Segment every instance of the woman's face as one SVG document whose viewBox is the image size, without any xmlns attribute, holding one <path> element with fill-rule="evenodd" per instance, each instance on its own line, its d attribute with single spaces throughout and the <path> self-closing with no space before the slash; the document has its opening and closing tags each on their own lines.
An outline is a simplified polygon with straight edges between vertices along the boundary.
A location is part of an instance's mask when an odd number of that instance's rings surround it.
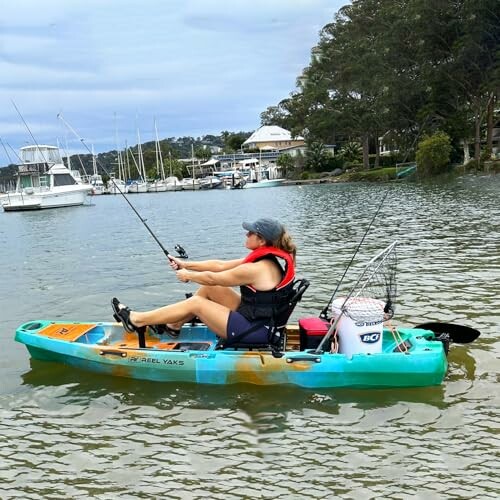
<svg viewBox="0 0 500 500">
<path fill-rule="evenodd" d="M 260 247 L 265 245 L 265 240 L 260 236 L 256 233 L 250 231 L 246 233 L 246 240 L 245 244 L 246 248 L 250 250 L 254 250 Z"/>
</svg>

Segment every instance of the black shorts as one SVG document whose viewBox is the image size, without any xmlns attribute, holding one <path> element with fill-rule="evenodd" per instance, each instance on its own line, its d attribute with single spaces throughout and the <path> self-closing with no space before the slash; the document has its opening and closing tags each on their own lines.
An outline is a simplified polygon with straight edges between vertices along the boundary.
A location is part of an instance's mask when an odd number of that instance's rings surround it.
<svg viewBox="0 0 500 500">
<path fill-rule="evenodd" d="M 236 337 L 252 328 L 252 326 L 260 322 L 252 322 L 248 320 L 241 314 L 235 311 L 231 311 L 229 315 L 227 327 L 227 341 L 229 345 Z M 269 340 L 269 326 L 264 325 L 259 328 L 244 336 L 241 340 L 237 340 L 238 343 L 261 344 L 266 344 Z"/>
</svg>

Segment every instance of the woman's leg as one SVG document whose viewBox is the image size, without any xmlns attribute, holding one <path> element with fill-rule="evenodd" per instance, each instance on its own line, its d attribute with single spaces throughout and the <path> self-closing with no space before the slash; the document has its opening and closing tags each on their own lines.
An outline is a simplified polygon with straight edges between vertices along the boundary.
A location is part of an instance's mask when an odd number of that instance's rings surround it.
<svg viewBox="0 0 500 500">
<path fill-rule="evenodd" d="M 139 312 L 131 311 L 130 316 L 130 320 L 132 324 L 138 327 L 149 325 L 164 324 L 172 325 L 180 322 L 189 317 L 197 316 L 206 324 L 208 328 L 221 337 L 226 338 L 227 334 L 227 325 L 230 309 L 224 305 L 219 304 L 207 298 L 196 295 L 195 296 L 175 304 L 170 305 L 146 312 Z"/>
<path fill-rule="evenodd" d="M 241 301 L 241 297 L 236 291 L 229 287 L 219 286 L 202 286 L 196 291 L 195 296 L 203 297 L 211 301 L 224 306 L 233 311 L 239 307 Z M 200 315 L 191 314 L 176 322 L 169 323 L 169 327 L 176 330 L 180 329 L 184 323 L 191 321 L 194 317 Z"/>
</svg>

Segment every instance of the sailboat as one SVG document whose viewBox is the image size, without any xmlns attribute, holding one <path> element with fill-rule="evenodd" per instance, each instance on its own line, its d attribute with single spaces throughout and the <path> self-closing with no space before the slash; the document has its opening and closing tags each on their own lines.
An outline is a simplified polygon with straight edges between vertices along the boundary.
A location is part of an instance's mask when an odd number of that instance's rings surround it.
<svg viewBox="0 0 500 500">
<path fill-rule="evenodd" d="M 125 181 L 123 180 L 125 176 L 124 172 L 125 170 L 122 153 L 119 149 L 118 151 L 117 157 L 118 163 L 118 177 L 115 177 L 112 173 L 110 179 L 108 182 L 108 193 L 111 194 L 128 193 L 128 187 Z"/>
<path fill-rule="evenodd" d="M 157 179 L 151 183 L 148 183 L 148 192 L 163 192 L 167 191 L 165 180 L 165 175 L 162 154 L 159 140 L 158 135 L 156 120 L 154 121 L 155 137 L 155 145 L 156 163 Z"/>
<path fill-rule="evenodd" d="M 169 158 L 169 175 L 165 180 L 165 184 L 167 192 L 168 191 L 181 191 L 182 189 L 181 181 L 175 176 L 173 175 L 171 151 L 168 152 Z"/>
<path fill-rule="evenodd" d="M 138 136 L 138 143 L 137 147 L 138 151 L 138 165 L 132 153 L 132 158 L 138 171 L 139 175 L 139 179 L 132 182 L 129 186 L 128 193 L 146 193 L 148 190 L 148 186 L 146 180 L 145 168 L 144 163 L 140 134 L 138 128 L 137 132 Z"/>
<path fill-rule="evenodd" d="M 185 178 L 181 180 L 181 185 L 183 190 L 199 190 L 201 187 L 200 181 L 194 177 L 194 152 L 193 143 L 191 146 L 192 157 L 191 176 L 190 178 Z"/>
<path fill-rule="evenodd" d="M 100 195 L 104 194 L 105 190 L 104 183 L 100 174 L 98 174 L 96 156 L 94 152 L 94 147 L 92 144 L 92 152 L 93 174 L 89 177 L 89 182 L 93 187 L 92 195 Z"/>
<path fill-rule="evenodd" d="M 125 166 L 122 154 L 122 152 L 119 148 L 118 133 L 118 129 L 116 123 L 116 112 L 115 115 L 115 139 L 117 154 L 118 174 L 118 178 L 112 173 L 108 182 L 107 191 L 110 194 L 128 193 L 128 187 L 124 179 L 126 178 L 125 171 Z"/>
</svg>

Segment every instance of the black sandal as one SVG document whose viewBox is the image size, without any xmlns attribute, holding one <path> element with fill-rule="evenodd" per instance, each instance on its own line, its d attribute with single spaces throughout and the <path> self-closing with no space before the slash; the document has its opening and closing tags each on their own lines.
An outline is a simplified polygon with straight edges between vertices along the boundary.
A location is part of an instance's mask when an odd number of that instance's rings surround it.
<svg viewBox="0 0 500 500">
<path fill-rule="evenodd" d="M 171 338 L 176 339 L 179 337 L 181 330 L 177 330 L 172 328 L 165 324 L 160 324 L 158 325 L 149 325 L 149 327 L 152 331 L 158 335 L 162 335 L 165 334 L 169 335 Z"/>
<path fill-rule="evenodd" d="M 130 315 L 131 311 L 129 307 L 125 306 L 121 307 L 118 306 L 122 303 L 116 298 L 112 298 L 111 304 L 113 309 L 113 316 L 117 322 L 121 322 L 125 330 L 130 333 L 138 333 L 141 328 L 134 325 L 130 320 Z"/>
</svg>

